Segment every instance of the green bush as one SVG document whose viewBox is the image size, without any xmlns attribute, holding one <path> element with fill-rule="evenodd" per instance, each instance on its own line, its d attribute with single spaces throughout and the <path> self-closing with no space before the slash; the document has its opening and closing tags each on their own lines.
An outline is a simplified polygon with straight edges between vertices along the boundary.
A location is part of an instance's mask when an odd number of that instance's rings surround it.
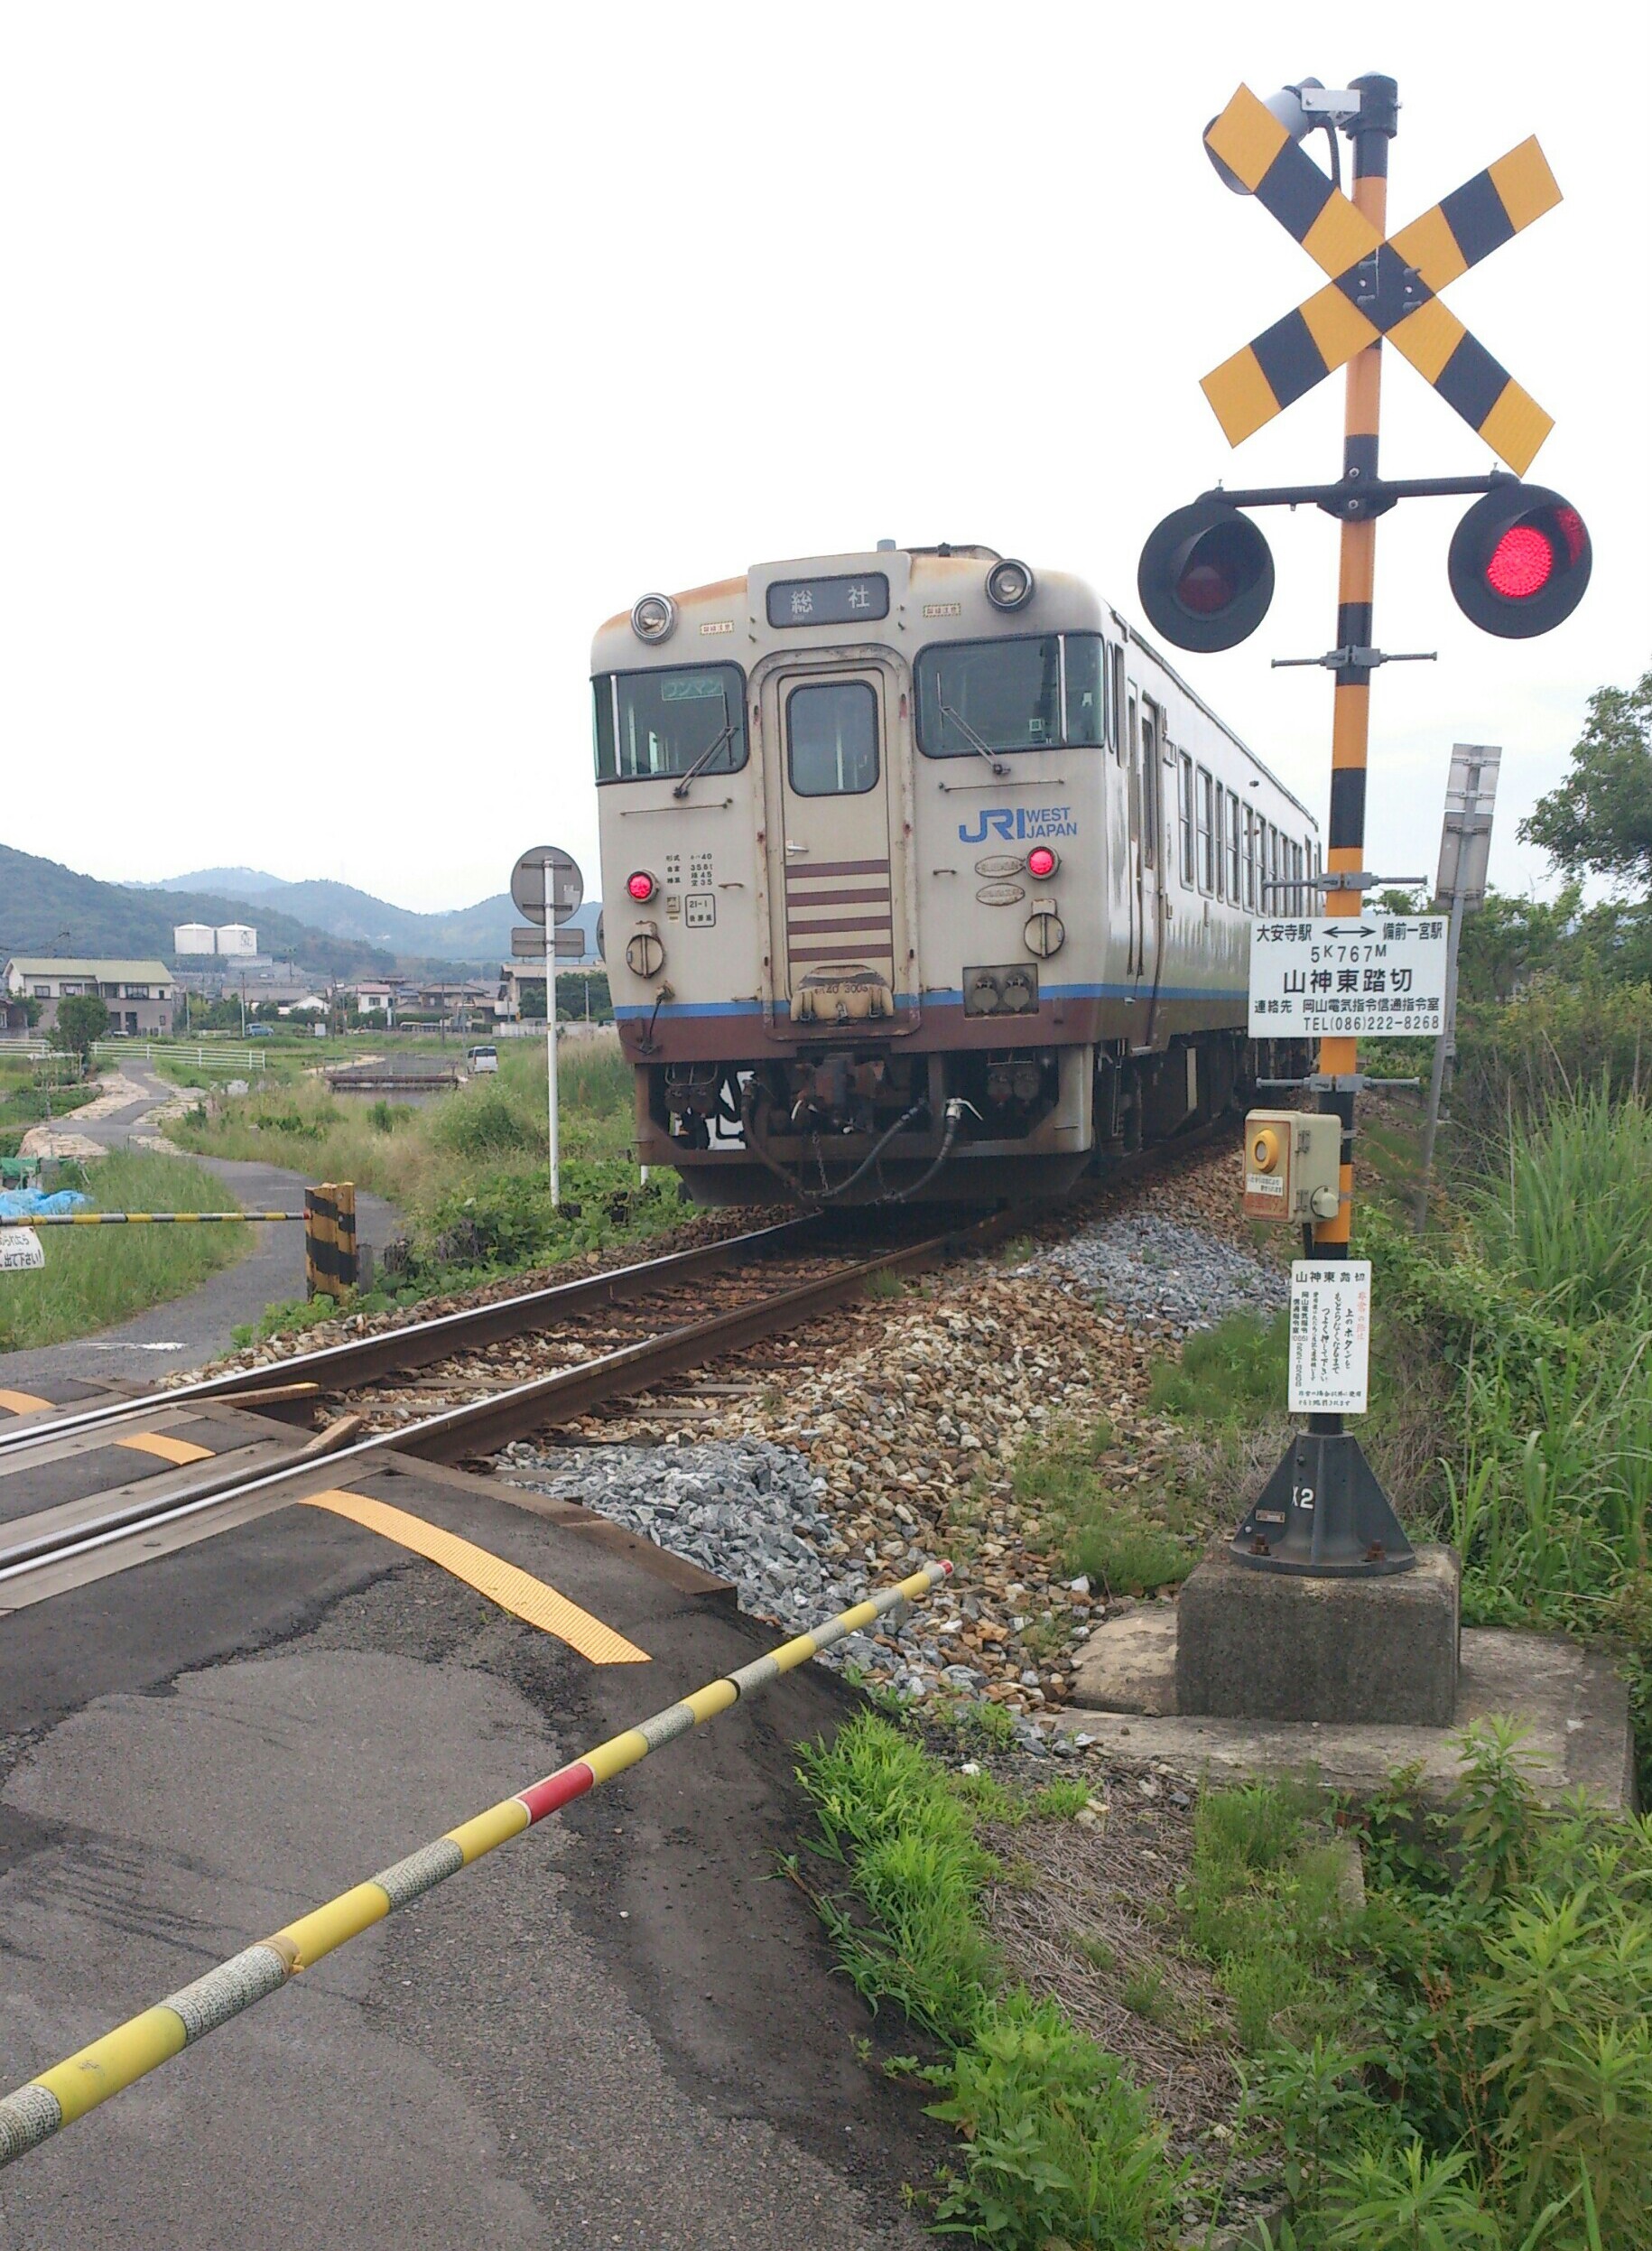
<svg viewBox="0 0 1652 2251">
<path fill-rule="evenodd" d="M 437 1143 L 467 1158 L 489 1158 L 544 1147 L 545 1128 L 526 1119 L 500 1088 L 476 1083 L 442 1107 L 432 1132 Z"/>
<path fill-rule="evenodd" d="M 958 2128 L 966 2143 L 962 2170 L 951 2175 L 937 2207 L 939 2231 L 1011 2251 L 1042 2251 L 1053 2243 L 1100 2246 L 1118 2251 L 1161 2243 L 1171 2215 L 1176 2175 L 1165 2161 L 1164 2135 L 1119 2060 L 1071 2026 L 1053 2000 L 1038 2003 L 1017 1992 L 996 2010 L 971 2043 L 933 2075 L 947 2089 L 930 2114 Z"/>
<path fill-rule="evenodd" d="M 1248 1427 L 1278 1414 L 1285 1399 L 1288 1345 L 1288 1318 L 1282 1314 L 1268 1321 L 1248 1314 L 1230 1315 L 1213 1328 L 1187 1335 L 1179 1359 L 1162 1359 L 1153 1364 L 1148 1401 L 1154 1410 L 1218 1426 L 1227 1424 Z"/>
</svg>

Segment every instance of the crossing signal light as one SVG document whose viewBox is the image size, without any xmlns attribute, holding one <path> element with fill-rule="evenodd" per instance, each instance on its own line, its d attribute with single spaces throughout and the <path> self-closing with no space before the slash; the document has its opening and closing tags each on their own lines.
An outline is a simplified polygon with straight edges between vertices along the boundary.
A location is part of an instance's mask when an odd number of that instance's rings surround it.
<svg viewBox="0 0 1652 2251">
<path fill-rule="evenodd" d="M 1249 517 L 1213 495 L 1174 512 L 1157 526 L 1144 546 L 1138 570 L 1138 591 L 1144 609 L 1155 629 L 1178 647 L 1203 653 L 1228 649 L 1248 637 L 1266 616 L 1274 592 L 1276 572 L 1266 537 Z"/>
<path fill-rule="evenodd" d="M 1461 521 L 1448 552 L 1448 574 L 1452 595 L 1471 623 L 1499 637 L 1530 637 L 1551 630 L 1572 614 L 1588 586 L 1592 557 L 1588 532 L 1576 508 L 1554 490 L 1508 480 L 1478 500 Z"/>
</svg>

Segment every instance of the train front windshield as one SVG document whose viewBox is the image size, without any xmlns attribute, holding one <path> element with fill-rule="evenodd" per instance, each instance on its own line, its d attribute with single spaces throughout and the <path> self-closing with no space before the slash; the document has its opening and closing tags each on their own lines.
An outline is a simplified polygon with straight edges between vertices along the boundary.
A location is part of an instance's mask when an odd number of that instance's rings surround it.
<svg viewBox="0 0 1652 2251">
<path fill-rule="evenodd" d="M 1066 634 L 933 646 L 920 655 L 915 667 L 919 749 L 934 758 L 1035 750 L 1063 746 L 1099 747 L 1103 742 L 1102 642 L 1097 634 Z"/>
<path fill-rule="evenodd" d="M 602 782 L 732 772 L 747 764 L 742 676 L 734 665 L 707 665 L 600 676 L 593 682 L 597 780 Z"/>
</svg>

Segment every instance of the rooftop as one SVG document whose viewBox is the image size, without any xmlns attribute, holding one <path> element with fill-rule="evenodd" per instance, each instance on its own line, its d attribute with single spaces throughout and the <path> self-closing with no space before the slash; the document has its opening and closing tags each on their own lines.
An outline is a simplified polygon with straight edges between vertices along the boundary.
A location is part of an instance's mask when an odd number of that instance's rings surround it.
<svg viewBox="0 0 1652 2251">
<path fill-rule="evenodd" d="M 5 967 L 20 975 L 93 979 L 99 981 L 171 983 L 173 972 L 157 959 L 105 959 L 17 956 L 10 957 Z"/>
</svg>

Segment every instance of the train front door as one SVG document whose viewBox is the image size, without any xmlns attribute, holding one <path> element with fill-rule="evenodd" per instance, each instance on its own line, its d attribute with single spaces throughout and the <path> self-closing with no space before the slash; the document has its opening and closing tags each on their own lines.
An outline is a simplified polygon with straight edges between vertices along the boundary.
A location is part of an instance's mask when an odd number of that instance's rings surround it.
<svg viewBox="0 0 1652 2251">
<path fill-rule="evenodd" d="M 784 966 L 784 992 L 793 1022 L 890 1024 L 896 1014 L 897 944 L 905 919 L 892 879 L 892 796 L 886 684 L 877 668 L 779 673 L 771 683 L 772 715 L 766 713 L 765 738 L 778 770 L 769 801 L 782 806 L 784 875 L 775 887 L 775 959 Z"/>
</svg>

